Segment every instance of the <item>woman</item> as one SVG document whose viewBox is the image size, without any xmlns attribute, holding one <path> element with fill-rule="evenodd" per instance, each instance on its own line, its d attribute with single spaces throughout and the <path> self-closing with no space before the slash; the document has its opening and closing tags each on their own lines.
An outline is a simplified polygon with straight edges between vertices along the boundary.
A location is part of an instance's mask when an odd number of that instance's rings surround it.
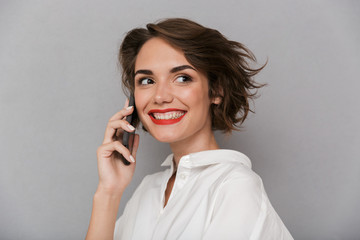
<svg viewBox="0 0 360 240">
<path fill-rule="evenodd" d="M 139 136 L 135 136 L 133 152 L 123 146 L 120 141 L 114 140 L 114 134 L 125 131 L 132 132 L 138 124 L 131 125 L 123 119 L 135 110 L 131 107 L 125 107 L 112 117 L 107 126 L 103 143 L 97 150 L 99 177 L 99 184 L 93 200 L 93 209 L 87 239 L 248 239 L 293 239 L 269 202 L 259 176 L 251 170 L 251 162 L 245 155 L 236 151 L 219 149 L 213 134 L 213 130 L 221 130 L 228 133 L 238 128 L 245 119 L 249 110 L 249 101 L 256 95 L 250 90 L 262 87 L 251 78 L 261 69 L 250 69 L 248 62 L 255 61 L 255 56 L 240 43 L 228 40 L 216 30 L 210 29 L 185 19 L 168 19 L 155 24 L 148 24 L 146 29 L 141 28 L 130 31 L 125 38 L 120 49 L 119 57 L 123 70 L 123 84 L 135 97 L 137 114 L 144 130 L 148 131 L 156 140 L 169 143 L 172 151 L 162 166 L 171 166 L 165 171 L 146 176 L 127 204 L 122 216 L 116 221 L 117 210 L 123 193 L 134 173 Z M 129 166 L 124 165 L 114 152 L 120 153 L 130 162 Z"/>
</svg>

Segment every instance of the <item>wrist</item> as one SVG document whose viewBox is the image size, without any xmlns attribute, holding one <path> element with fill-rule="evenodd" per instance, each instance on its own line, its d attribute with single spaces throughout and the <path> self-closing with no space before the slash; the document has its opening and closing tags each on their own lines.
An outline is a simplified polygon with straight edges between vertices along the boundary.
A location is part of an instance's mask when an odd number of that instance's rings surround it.
<svg viewBox="0 0 360 240">
<path fill-rule="evenodd" d="M 116 215 L 120 202 L 122 196 L 109 194 L 108 193 L 100 191 L 98 191 L 94 194 L 93 201 L 94 206 L 97 206 L 98 210 L 99 210 L 102 212 L 112 212 Z"/>
<path fill-rule="evenodd" d="M 99 184 L 95 193 L 94 197 L 98 197 L 107 198 L 115 200 L 118 199 L 120 200 L 122 196 L 124 190 L 122 189 L 120 189 L 108 188 L 100 185 Z"/>
<path fill-rule="evenodd" d="M 115 223 L 121 198 L 121 194 L 115 194 L 104 189 L 100 187 L 95 193 L 93 199 L 93 203 L 92 214 L 86 239 L 112 239 L 113 237 Z"/>
</svg>

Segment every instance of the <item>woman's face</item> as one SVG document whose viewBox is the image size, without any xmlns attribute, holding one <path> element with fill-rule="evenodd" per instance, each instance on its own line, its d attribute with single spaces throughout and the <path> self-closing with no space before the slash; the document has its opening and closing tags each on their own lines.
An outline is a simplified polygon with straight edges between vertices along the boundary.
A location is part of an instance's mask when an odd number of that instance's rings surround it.
<svg viewBox="0 0 360 240">
<path fill-rule="evenodd" d="M 135 64 L 135 101 L 139 117 L 144 126 L 150 133 L 155 138 L 159 141 L 171 143 L 187 140 L 199 140 L 212 134 L 211 127 L 211 120 L 209 110 L 211 102 L 208 96 L 208 80 L 206 76 L 191 65 L 186 59 L 183 52 L 179 49 L 173 47 L 167 42 L 160 38 L 152 38 L 143 45 L 138 54 Z"/>
</svg>

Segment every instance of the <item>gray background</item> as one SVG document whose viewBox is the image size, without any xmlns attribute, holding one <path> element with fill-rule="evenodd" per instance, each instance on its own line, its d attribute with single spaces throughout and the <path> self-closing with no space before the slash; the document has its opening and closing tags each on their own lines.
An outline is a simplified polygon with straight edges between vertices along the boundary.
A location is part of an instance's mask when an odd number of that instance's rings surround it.
<svg viewBox="0 0 360 240">
<path fill-rule="evenodd" d="M 91 212 L 92 197 L 97 185 L 96 149 L 101 144 L 107 120 L 123 106 L 125 98 L 120 86 L 120 74 L 116 61 L 117 50 L 126 31 L 164 17 L 188 17 L 206 26 L 218 29 L 229 38 L 242 42 L 254 52 L 260 64 L 269 59 L 269 63 L 256 80 L 270 84 L 259 92 L 263 95 L 256 101 L 256 113 L 249 116 L 242 130 L 227 138 L 216 132 L 221 147 L 242 151 L 252 159 L 254 170 L 262 177 L 270 200 L 295 239 L 360 239 L 359 217 L 360 179 L 359 147 L 360 143 L 359 86 L 360 46 L 360 3 L 356 1 L 222 1 L 215 0 L 187 1 L 91 1 L 87 0 L 69 1 L 10 1 L 0 1 L 0 217 L 0 239 L 83 239 L 86 233 Z M 139 131 L 141 135 L 136 174 L 122 201 L 119 212 L 123 210 L 124 205 L 144 175 L 161 170 L 160 164 L 171 151 L 167 145 L 155 142 L 149 135 Z"/>
</svg>

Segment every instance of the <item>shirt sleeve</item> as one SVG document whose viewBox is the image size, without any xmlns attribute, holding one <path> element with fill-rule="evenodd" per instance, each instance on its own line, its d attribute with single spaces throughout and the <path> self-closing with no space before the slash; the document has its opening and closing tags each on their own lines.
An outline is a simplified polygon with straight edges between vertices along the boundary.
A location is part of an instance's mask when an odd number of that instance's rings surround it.
<svg viewBox="0 0 360 240">
<path fill-rule="evenodd" d="M 244 169 L 238 172 L 224 181 L 218 190 L 213 209 L 208 226 L 205 230 L 204 239 L 208 240 L 215 239 L 235 239 L 239 240 L 272 239 L 276 240 L 287 239 L 292 239 L 292 238 L 271 205 L 264 190 L 261 178 L 254 172 L 250 169 Z"/>
</svg>

